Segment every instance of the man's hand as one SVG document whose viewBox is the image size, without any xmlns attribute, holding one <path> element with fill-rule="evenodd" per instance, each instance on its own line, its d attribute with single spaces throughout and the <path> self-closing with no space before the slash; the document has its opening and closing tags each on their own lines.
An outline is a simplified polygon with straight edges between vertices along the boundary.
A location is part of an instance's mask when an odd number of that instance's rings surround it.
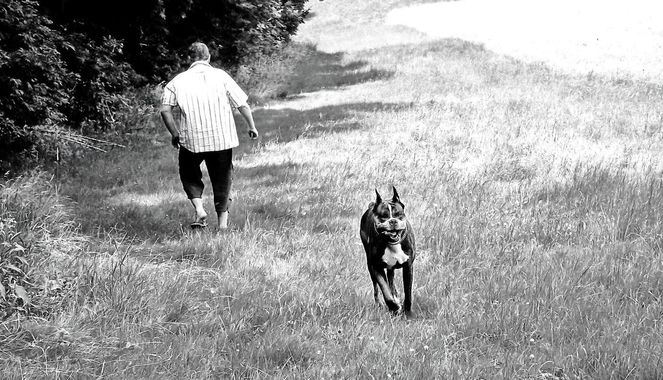
<svg viewBox="0 0 663 380">
<path fill-rule="evenodd" d="M 256 128 L 254 126 L 253 128 L 249 128 L 248 131 L 249 137 L 253 140 L 257 139 L 259 136 L 259 134 Z"/>
<path fill-rule="evenodd" d="M 180 139 L 178 130 L 172 114 L 172 106 L 168 105 L 163 105 L 160 112 L 164 123 L 170 133 L 172 137 L 171 139 L 171 143 L 177 150 L 180 145 Z"/>
<path fill-rule="evenodd" d="M 253 119 L 251 110 L 249 106 L 245 104 L 246 105 L 238 106 L 238 110 L 245 120 L 247 124 L 247 130 L 249 137 L 253 140 L 257 139 L 260 136 L 257 130 Z"/>
</svg>

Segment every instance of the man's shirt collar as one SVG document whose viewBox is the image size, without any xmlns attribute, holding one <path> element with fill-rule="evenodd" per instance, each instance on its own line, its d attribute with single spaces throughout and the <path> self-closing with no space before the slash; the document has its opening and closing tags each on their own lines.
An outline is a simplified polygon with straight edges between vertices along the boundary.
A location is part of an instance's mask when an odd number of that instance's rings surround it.
<svg viewBox="0 0 663 380">
<path fill-rule="evenodd" d="M 201 61 L 196 61 L 191 64 L 189 68 L 190 69 L 196 66 L 201 65 L 208 66 L 206 67 L 211 67 L 210 63 L 206 60 L 199 60 Z"/>
</svg>

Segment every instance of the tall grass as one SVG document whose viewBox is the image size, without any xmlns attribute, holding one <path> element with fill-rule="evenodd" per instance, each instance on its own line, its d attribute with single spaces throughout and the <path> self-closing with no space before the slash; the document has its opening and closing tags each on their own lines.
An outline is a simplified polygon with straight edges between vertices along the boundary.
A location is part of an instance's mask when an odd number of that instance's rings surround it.
<svg viewBox="0 0 663 380">
<path fill-rule="evenodd" d="M 17 313 L 0 323 L 0 356 L 4 378 L 421 378 L 601 378 L 658 378 L 662 377 L 660 316 L 663 311 L 662 217 L 661 114 L 656 100 L 663 92 L 659 85 L 616 78 L 568 75 L 542 65 L 528 65 L 459 40 L 413 42 L 418 36 L 371 23 L 355 23 L 357 15 L 380 14 L 398 2 L 318 2 L 300 41 L 330 43 L 327 33 L 349 36 L 334 52 L 301 45 L 281 100 L 268 102 L 254 112 L 264 140 L 253 145 L 247 140 L 235 153 L 235 177 L 230 232 L 188 232 L 190 210 L 176 177 L 175 154 L 163 129 L 135 135 L 127 149 L 91 155 L 83 165 L 71 167 L 58 187 L 46 178 L 13 182 L 3 188 L 2 221 L 15 220 L 11 232 L 34 236 L 30 256 L 45 259 L 57 251 L 68 255 L 50 272 L 40 269 L 40 278 L 50 279 L 57 305 L 44 314 Z M 358 234 L 359 217 L 373 197 L 374 187 L 387 194 L 392 184 L 398 188 L 416 233 L 419 251 L 414 265 L 414 319 L 399 319 L 372 304 L 371 287 Z M 400 38 L 364 51 L 356 46 L 371 45 L 378 39 L 375 30 Z M 32 296 L 45 290 L 35 286 Z"/>
<path fill-rule="evenodd" d="M 66 296 L 74 279 L 72 273 L 68 270 L 70 259 L 85 247 L 87 239 L 77 233 L 77 224 L 71 217 L 70 206 L 51 177 L 40 171 L 33 171 L 0 186 L 0 361 L 11 375 L 13 368 L 20 368 L 20 355 L 30 358 L 37 356 L 45 358 L 59 350 L 57 328 L 42 322 L 59 314 L 66 308 Z M 42 340 L 36 331 L 44 332 L 49 335 L 48 339 Z"/>
</svg>

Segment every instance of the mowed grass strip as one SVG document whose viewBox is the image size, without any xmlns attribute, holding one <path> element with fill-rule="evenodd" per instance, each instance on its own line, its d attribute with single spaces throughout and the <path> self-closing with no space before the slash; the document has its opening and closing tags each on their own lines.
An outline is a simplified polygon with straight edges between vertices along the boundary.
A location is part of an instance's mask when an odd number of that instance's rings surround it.
<svg viewBox="0 0 663 380">
<path fill-rule="evenodd" d="M 237 154 L 230 233 L 188 233 L 189 210 L 176 178 L 174 155 L 162 130 L 155 139 L 137 137 L 131 150 L 111 153 L 81 167 L 62 190 L 77 202 L 75 213 L 92 245 L 69 265 L 78 278 L 63 311 L 42 324 L 23 325 L 24 351 L 3 352 L 7 377 L 34 376 L 140 378 L 661 378 L 663 269 L 659 255 L 663 247 L 660 86 L 621 78 L 567 75 L 540 64 L 525 64 L 462 41 L 445 40 L 391 45 L 345 53 L 321 51 L 307 44 L 285 99 L 256 110 L 256 120 L 264 136 L 262 144 L 242 147 Z M 389 195 L 391 185 L 397 186 L 417 235 L 419 254 L 415 264 L 413 320 L 395 318 L 372 304 L 372 291 L 358 234 L 358 218 L 374 196 L 374 187 Z M 318 14 L 332 28 L 345 21 L 328 20 L 332 5 L 319 5 Z M 339 2 L 346 13 L 361 5 Z"/>
</svg>

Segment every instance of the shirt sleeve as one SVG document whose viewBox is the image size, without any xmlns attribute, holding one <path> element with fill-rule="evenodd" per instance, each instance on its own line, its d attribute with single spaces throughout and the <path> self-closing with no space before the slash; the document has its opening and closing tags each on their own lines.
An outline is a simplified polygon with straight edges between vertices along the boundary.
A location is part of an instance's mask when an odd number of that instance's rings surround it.
<svg viewBox="0 0 663 380">
<path fill-rule="evenodd" d="M 166 105 L 175 106 L 177 105 L 177 98 L 174 87 L 171 80 L 164 88 L 161 101 L 162 101 L 162 105 Z"/>
<path fill-rule="evenodd" d="M 228 74 L 226 77 L 226 89 L 227 93 L 230 103 L 233 107 L 238 108 L 242 106 L 248 106 L 247 102 L 248 96 L 237 84 Z"/>
</svg>

